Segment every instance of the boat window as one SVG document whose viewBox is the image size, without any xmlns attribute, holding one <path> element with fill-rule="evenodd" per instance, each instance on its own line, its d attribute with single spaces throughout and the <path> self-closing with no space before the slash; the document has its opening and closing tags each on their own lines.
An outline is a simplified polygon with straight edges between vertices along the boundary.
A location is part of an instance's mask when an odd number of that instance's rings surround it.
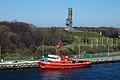
<svg viewBox="0 0 120 80">
<path fill-rule="evenodd" d="M 59 59 L 59 57 L 49 57 L 47 58 L 55 59 Z"/>
<path fill-rule="evenodd" d="M 47 58 L 51 58 L 53 57 L 49 57 Z"/>
</svg>

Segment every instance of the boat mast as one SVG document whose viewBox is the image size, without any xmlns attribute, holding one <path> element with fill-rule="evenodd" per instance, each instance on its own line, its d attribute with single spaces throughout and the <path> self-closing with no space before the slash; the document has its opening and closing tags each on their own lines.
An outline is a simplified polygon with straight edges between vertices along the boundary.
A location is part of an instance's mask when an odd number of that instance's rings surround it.
<svg viewBox="0 0 120 80">
<path fill-rule="evenodd" d="M 60 49 L 62 45 L 62 42 L 61 42 L 57 45 L 56 46 L 57 51 L 56 49 L 56 55 L 58 55 L 59 57 L 60 53 Z"/>
</svg>

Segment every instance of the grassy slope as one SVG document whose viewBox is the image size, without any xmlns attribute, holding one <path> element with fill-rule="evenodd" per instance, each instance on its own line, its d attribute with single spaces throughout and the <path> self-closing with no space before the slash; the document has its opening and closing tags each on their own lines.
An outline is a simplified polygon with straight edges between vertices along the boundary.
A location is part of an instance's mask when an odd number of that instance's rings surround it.
<svg viewBox="0 0 120 80">
<path fill-rule="evenodd" d="M 75 32 L 65 31 L 63 31 L 69 35 L 81 37 L 91 37 L 98 38 L 103 36 L 100 35 L 96 32 Z"/>
</svg>

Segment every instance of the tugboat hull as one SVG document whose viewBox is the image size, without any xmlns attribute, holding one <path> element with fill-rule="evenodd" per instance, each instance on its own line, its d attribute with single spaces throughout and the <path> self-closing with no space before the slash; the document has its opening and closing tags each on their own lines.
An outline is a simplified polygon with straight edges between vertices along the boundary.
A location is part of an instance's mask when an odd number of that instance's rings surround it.
<svg viewBox="0 0 120 80">
<path fill-rule="evenodd" d="M 49 69 L 62 69 L 75 68 L 80 68 L 87 67 L 91 65 L 91 62 L 87 61 L 84 61 L 80 63 L 72 63 L 72 61 L 62 62 L 50 62 L 40 61 L 40 68 Z"/>
</svg>

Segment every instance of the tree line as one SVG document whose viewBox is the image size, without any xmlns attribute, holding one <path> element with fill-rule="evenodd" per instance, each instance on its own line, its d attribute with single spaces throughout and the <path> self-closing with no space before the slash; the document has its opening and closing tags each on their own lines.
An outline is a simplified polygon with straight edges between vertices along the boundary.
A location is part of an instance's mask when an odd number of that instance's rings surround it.
<svg viewBox="0 0 120 80">
<path fill-rule="evenodd" d="M 3 57 L 7 55 L 12 56 L 10 55 L 17 56 L 34 56 L 38 57 L 41 56 L 42 50 L 43 52 L 41 45 L 50 46 L 54 46 L 58 44 L 61 40 L 63 43 L 63 45 L 73 44 L 74 40 L 75 39 L 73 35 L 71 35 L 62 28 L 58 27 L 46 28 L 37 27 L 31 24 L 23 22 L 16 22 L 18 21 L 11 22 L 7 21 L 4 21 L 0 22 L 0 43 L 2 55 Z M 118 37 L 119 33 L 118 35 L 120 29 L 116 28 L 93 28 L 83 27 L 77 28 L 76 26 L 76 29 L 79 29 L 85 31 L 89 31 L 102 32 L 104 36 L 109 37 Z M 49 46 L 47 49 L 49 50 Z M 54 51 L 52 52 L 55 52 L 55 48 Z M 119 31 L 116 31 L 117 30 Z"/>
<path fill-rule="evenodd" d="M 37 48 L 41 45 L 43 44 L 46 45 L 50 46 L 52 45 L 54 46 L 63 39 L 69 37 L 69 36 L 62 32 L 65 30 L 62 28 L 45 28 L 35 27 L 34 25 L 22 22 L 14 22 L 2 21 L 4 22 L 0 22 L 0 44 L 3 55 L 6 54 L 11 54 L 11 55 L 15 53 L 22 53 L 22 55 L 28 55 L 28 56 L 33 54 L 36 53 Z M 35 54 L 38 55 L 40 54 Z"/>
<path fill-rule="evenodd" d="M 119 38 L 120 36 L 120 28 L 108 27 L 97 27 L 99 28 L 93 27 L 74 27 L 74 28 L 79 30 L 84 31 L 96 32 L 100 33 L 101 32 L 103 36 L 111 38 Z"/>
</svg>

